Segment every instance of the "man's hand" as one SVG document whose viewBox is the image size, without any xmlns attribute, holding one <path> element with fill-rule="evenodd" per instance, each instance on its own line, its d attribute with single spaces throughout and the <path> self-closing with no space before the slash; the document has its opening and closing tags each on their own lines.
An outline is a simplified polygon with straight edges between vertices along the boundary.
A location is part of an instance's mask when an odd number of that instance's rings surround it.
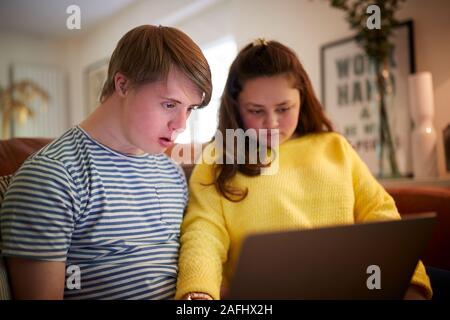
<svg viewBox="0 0 450 320">
<path fill-rule="evenodd" d="M 64 295 L 65 279 L 65 262 L 58 262 L 38 261 L 29 259 L 15 258 L 6 258 L 8 267 L 9 276 L 12 287 L 13 299 L 40 300 L 58 300 L 63 299 Z"/>
</svg>

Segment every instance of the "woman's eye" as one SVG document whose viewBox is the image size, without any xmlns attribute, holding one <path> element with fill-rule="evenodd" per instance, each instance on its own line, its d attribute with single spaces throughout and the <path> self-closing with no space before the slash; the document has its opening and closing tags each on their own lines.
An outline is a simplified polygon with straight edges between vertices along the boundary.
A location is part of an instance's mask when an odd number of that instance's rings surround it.
<svg viewBox="0 0 450 320">
<path fill-rule="evenodd" d="M 262 112 L 262 110 L 250 110 L 248 111 L 252 114 L 261 114 Z"/>
<path fill-rule="evenodd" d="M 162 104 L 164 108 L 168 109 L 172 109 L 175 108 L 176 104 L 175 106 L 175 103 L 169 102 L 165 102 Z"/>
<path fill-rule="evenodd" d="M 281 108 L 277 110 L 279 111 L 278 112 L 282 113 L 287 111 L 290 109 L 288 108 Z"/>
</svg>

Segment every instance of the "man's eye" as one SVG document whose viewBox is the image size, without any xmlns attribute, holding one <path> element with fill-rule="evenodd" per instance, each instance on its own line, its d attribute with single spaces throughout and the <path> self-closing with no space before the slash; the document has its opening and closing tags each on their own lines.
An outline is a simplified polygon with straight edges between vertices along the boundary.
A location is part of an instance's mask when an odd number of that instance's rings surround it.
<svg viewBox="0 0 450 320">
<path fill-rule="evenodd" d="M 162 104 L 164 108 L 168 109 L 172 109 L 176 107 L 175 103 L 169 102 L 165 102 Z"/>
<path fill-rule="evenodd" d="M 192 112 L 191 111 L 199 109 L 199 106 L 191 106 L 189 107 L 188 108 L 188 112 Z"/>
</svg>

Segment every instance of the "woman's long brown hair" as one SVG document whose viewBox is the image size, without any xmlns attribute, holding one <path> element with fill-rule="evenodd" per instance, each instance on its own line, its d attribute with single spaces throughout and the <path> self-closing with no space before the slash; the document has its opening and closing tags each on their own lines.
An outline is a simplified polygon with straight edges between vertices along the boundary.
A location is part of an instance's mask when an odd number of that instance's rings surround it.
<svg viewBox="0 0 450 320">
<path fill-rule="evenodd" d="M 309 78 L 297 56 L 291 49 L 276 41 L 267 41 L 261 40 L 256 43 L 249 44 L 241 50 L 231 65 L 226 84 L 221 100 L 219 112 L 219 121 L 218 130 L 222 133 L 222 137 L 226 136 L 226 129 L 245 129 L 240 114 L 238 100 L 240 93 L 247 80 L 262 77 L 267 77 L 285 74 L 293 79 L 294 87 L 300 91 L 300 108 L 299 119 L 296 132 L 299 136 L 317 132 L 334 131 L 331 122 L 326 118 L 321 105 L 315 94 Z M 261 174 L 262 164 L 239 164 L 235 160 L 234 163 L 215 164 L 215 179 L 214 183 L 218 192 L 231 201 L 237 202 L 242 200 L 247 196 L 248 192 L 230 184 L 230 180 L 239 172 L 248 176 L 257 176 Z M 226 159 L 226 145 L 224 145 L 222 159 Z M 245 155 L 248 160 L 248 146 L 246 146 Z"/>
</svg>

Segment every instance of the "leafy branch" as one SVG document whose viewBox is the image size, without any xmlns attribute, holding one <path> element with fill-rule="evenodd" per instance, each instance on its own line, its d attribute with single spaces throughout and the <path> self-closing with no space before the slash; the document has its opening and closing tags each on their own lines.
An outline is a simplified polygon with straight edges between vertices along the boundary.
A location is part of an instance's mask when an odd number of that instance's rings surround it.
<svg viewBox="0 0 450 320">
<path fill-rule="evenodd" d="M 364 50 L 367 55 L 376 63 L 382 64 L 389 56 L 394 46 L 390 39 L 394 28 L 400 23 L 395 17 L 395 12 L 400 8 L 400 4 L 407 0 L 330 0 L 331 6 L 338 9 L 344 10 L 346 14 L 346 19 L 352 29 L 356 31 L 356 39 L 359 44 Z M 375 5 L 379 7 L 381 12 L 380 19 L 380 29 L 369 29 L 367 26 L 367 20 L 368 16 L 366 10 L 371 5 Z"/>
<path fill-rule="evenodd" d="M 396 159 L 395 150 L 391 132 L 389 125 L 388 114 L 386 108 L 386 88 L 389 80 L 388 61 L 394 46 L 391 40 L 392 33 L 394 28 L 399 25 L 399 21 L 395 17 L 395 13 L 399 8 L 401 3 L 407 0 L 329 0 L 332 7 L 345 11 L 346 15 L 346 19 L 352 29 L 356 31 L 356 41 L 361 46 L 368 57 L 375 65 L 380 113 L 380 148 L 379 153 L 380 165 L 379 170 L 381 175 L 383 175 L 384 144 L 389 151 L 388 158 L 392 175 L 396 177 L 400 175 Z M 376 5 L 380 10 L 380 28 L 369 29 L 367 25 L 368 16 L 367 9 L 370 5 Z"/>
</svg>

